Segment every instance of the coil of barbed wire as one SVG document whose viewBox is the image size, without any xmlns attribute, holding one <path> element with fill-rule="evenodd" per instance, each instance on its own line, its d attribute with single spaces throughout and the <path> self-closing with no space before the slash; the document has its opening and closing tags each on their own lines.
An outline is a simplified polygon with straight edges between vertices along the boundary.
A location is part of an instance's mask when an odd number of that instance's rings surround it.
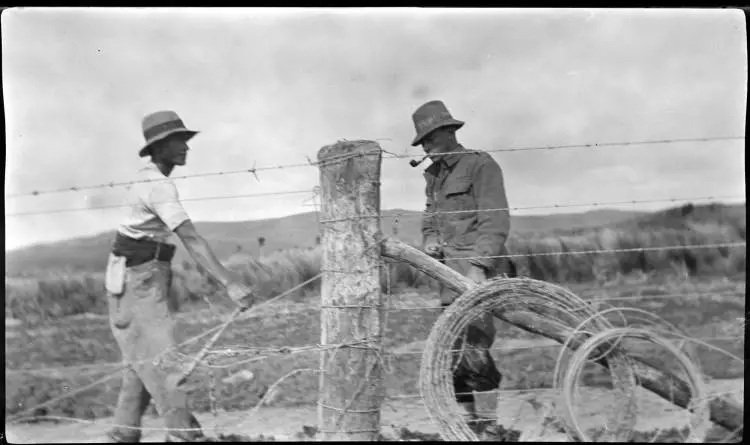
<svg viewBox="0 0 750 445">
<path fill-rule="evenodd" d="M 600 320 L 611 314 L 622 323 L 623 327 L 647 326 L 651 328 L 665 327 L 668 332 L 680 333 L 679 329 L 656 315 L 636 308 L 615 307 L 599 310 L 578 325 L 567 338 L 559 352 L 553 373 L 553 387 L 562 390 L 565 409 L 560 413 L 564 427 L 568 435 L 580 441 L 591 441 L 581 429 L 574 410 L 574 405 L 578 380 L 586 361 L 597 361 L 605 359 L 614 353 L 620 354 L 628 364 L 625 368 L 617 366 L 620 361 L 613 363 L 613 378 L 618 378 L 622 385 L 613 385 L 614 397 L 622 402 L 615 406 L 617 411 L 606 419 L 603 432 L 595 439 L 600 442 L 619 441 L 629 441 L 633 437 L 636 421 L 636 383 L 631 361 L 630 351 L 623 350 L 625 334 L 606 342 L 602 341 L 593 349 L 598 349 L 596 357 L 586 356 L 584 360 L 575 355 L 566 360 L 564 355 L 570 350 L 571 342 L 582 335 L 589 336 L 594 334 L 585 328 L 592 320 Z M 610 305 L 597 301 L 597 305 Z M 573 383 L 565 379 L 575 378 Z M 637 317 L 626 317 L 630 313 Z M 574 385 L 566 391 L 569 385 Z M 640 324 L 633 323 L 640 320 Z"/>
<path fill-rule="evenodd" d="M 478 437 L 469 427 L 460 414 L 460 408 L 455 400 L 455 392 L 452 385 L 452 366 L 456 353 L 451 351 L 454 344 L 471 322 L 486 312 L 499 313 L 519 312 L 530 315 L 535 323 L 551 324 L 580 336 L 589 337 L 595 333 L 603 332 L 614 327 L 605 319 L 597 315 L 597 311 L 578 296 L 559 286 L 527 278 L 495 278 L 475 286 L 460 296 L 441 316 L 432 328 L 423 353 L 420 374 L 420 391 L 428 414 L 438 426 L 444 440 L 478 441 Z M 628 360 L 622 353 L 614 353 L 606 359 L 615 384 L 623 394 L 634 384 Z M 615 399 L 617 413 L 627 413 L 631 402 L 629 398 Z M 585 321 L 589 324 L 590 333 L 575 333 L 575 328 Z M 626 437 L 631 432 L 624 427 L 617 437 Z"/>
<path fill-rule="evenodd" d="M 690 357 L 666 339 L 649 330 L 642 328 L 622 327 L 624 328 L 612 328 L 599 333 L 586 340 L 574 353 L 562 382 L 563 398 L 571 428 L 578 441 L 589 442 L 594 441 L 580 426 L 573 410 L 573 401 L 575 397 L 577 383 L 585 363 L 592 352 L 604 345 L 610 344 L 613 339 L 622 340 L 626 338 L 634 338 L 648 341 L 662 347 L 675 357 L 686 374 L 691 391 L 691 395 L 688 410 L 691 414 L 691 419 L 689 423 L 689 433 L 686 443 L 699 443 L 703 441 L 710 424 L 710 410 L 704 387 L 700 370 L 693 362 Z M 596 437 L 596 441 L 607 441 L 612 435 L 606 433 L 602 436 Z M 632 399 L 632 395 L 627 398 Z"/>
</svg>

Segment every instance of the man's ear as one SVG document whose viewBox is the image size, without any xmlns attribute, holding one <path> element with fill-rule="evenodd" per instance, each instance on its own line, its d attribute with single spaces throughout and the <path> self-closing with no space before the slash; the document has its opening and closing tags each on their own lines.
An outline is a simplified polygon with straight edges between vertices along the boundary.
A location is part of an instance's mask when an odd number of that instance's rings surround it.
<svg viewBox="0 0 750 445">
<path fill-rule="evenodd" d="M 150 148 L 150 152 L 151 158 L 152 160 L 157 159 L 160 157 L 162 149 L 162 145 L 161 141 L 157 141 L 152 144 Z"/>
</svg>

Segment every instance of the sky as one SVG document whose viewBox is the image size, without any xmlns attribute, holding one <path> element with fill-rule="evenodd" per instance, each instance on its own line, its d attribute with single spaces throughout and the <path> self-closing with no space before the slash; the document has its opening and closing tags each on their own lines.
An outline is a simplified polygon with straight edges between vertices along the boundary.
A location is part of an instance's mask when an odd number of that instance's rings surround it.
<svg viewBox="0 0 750 445">
<path fill-rule="evenodd" d="M 415 133 L 411 115 L 424 101 L 443 100 L 454 117 L 467 123 L 456 135 L 465 148 L 483 150 L 560 145 L 744 136 L 747 92 L 746 28 L 741 10 L 652 9 L 648 10 L 397 9 L 71 8 L 16 8 L 2 13 L 2 68 L 6 131 L 5 199 L 6 249 L 111 231 L 124 218 L 124 186 L 52 193 L 29 193 L 131 180 L 144 161 L 136 155 L 144 142 L 140 120 L 151 111 L 174 109 L 189 128 L 201 131 L 192 141 L 187 165 L 174 170 L 177 176 L 307 163 L 324 146 L 340 140 L 372 139 L 390 153 L 420 155 L 422 148 L 409 146 Z M 594 207 L 555 209 L 554 205 L 721 196 L 728 202 L 745 202 L 744 139 L 717 141 L 491 153 L 501 166 L 510 207 L 546 207 L 514 210 L 514 214 L 584 211 Z M 234 221 L 273 218 L 314 210 L 313 190 L 320 172 L 313 165 L 259 170 L 257 179 L 248 173 L 174 179 L 186 209 L 194 221 Z M 381 207 L 420 210 L 424 207 L 423 165 L 415 170 L 403 158 L 382 160 Z M 606 207 L 648 211 L 675 203 L 609 205 Z M 255 197 L 242 195 L 291 191 L 300 193 Z"/>
</svg>

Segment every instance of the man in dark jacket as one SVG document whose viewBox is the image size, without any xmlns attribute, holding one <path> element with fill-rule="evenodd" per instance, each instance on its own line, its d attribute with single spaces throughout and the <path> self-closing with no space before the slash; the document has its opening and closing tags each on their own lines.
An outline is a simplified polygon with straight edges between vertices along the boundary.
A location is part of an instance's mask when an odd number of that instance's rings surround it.
<svg viewBox="0 0 750 445">
<path fill-rule="evenodd" d="M 502 172 L 497 162 L 487 153 L 466 150 L 456 139 L 456 132 L 465 122 L 454 119 L 441 101 L 430 101 L 417 109 L 412 116 L 417 133 L 411 146 L 421 145 L 432 163 L 425 171 L 426 189 L 426 206 L 422 227 L 424 249 L 428 254 L 443 261 L 446 265 L 477 282 L 503 274 L 513 276 L 512 263 L 506 258 L 488 258 L 506 254 L 505 245 L 510 229 L 510 220 Z M 468 327 L 461 361 L 454 372 L 454 384 L 457 400 L 465 409 L 470 420 L 477 420 L 473 391 L 490 391 L 498 388 L 502 378 L 489 352 L 495 337 L 494 317 L 489 312 Z M 450 305 L 459 295 L 441 285 L 440 300 L 444 307 Z M 456 344 L 456 350 L 461 348 L 462 340 Z"/>
</svg>

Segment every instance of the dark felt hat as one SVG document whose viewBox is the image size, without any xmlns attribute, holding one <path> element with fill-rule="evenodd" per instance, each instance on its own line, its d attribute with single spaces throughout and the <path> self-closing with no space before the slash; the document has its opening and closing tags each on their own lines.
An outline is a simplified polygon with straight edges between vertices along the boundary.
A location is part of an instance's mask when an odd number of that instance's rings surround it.
<svg viewBox="0 0 750 445">
<path fill-rule="evenodd" d="M 436 100 L 425 103 L 413 113 L 412 118 L 414 122 L 416 133 L 417 133 L 411 145 L 416 146 L 420 144 L 422 139 L 428 134 L 438 128 L 449 126 L 454 126 L 460 128 L 464 125 L 463 121 L 454 119 L 442 101 Z"/>
</svg>

